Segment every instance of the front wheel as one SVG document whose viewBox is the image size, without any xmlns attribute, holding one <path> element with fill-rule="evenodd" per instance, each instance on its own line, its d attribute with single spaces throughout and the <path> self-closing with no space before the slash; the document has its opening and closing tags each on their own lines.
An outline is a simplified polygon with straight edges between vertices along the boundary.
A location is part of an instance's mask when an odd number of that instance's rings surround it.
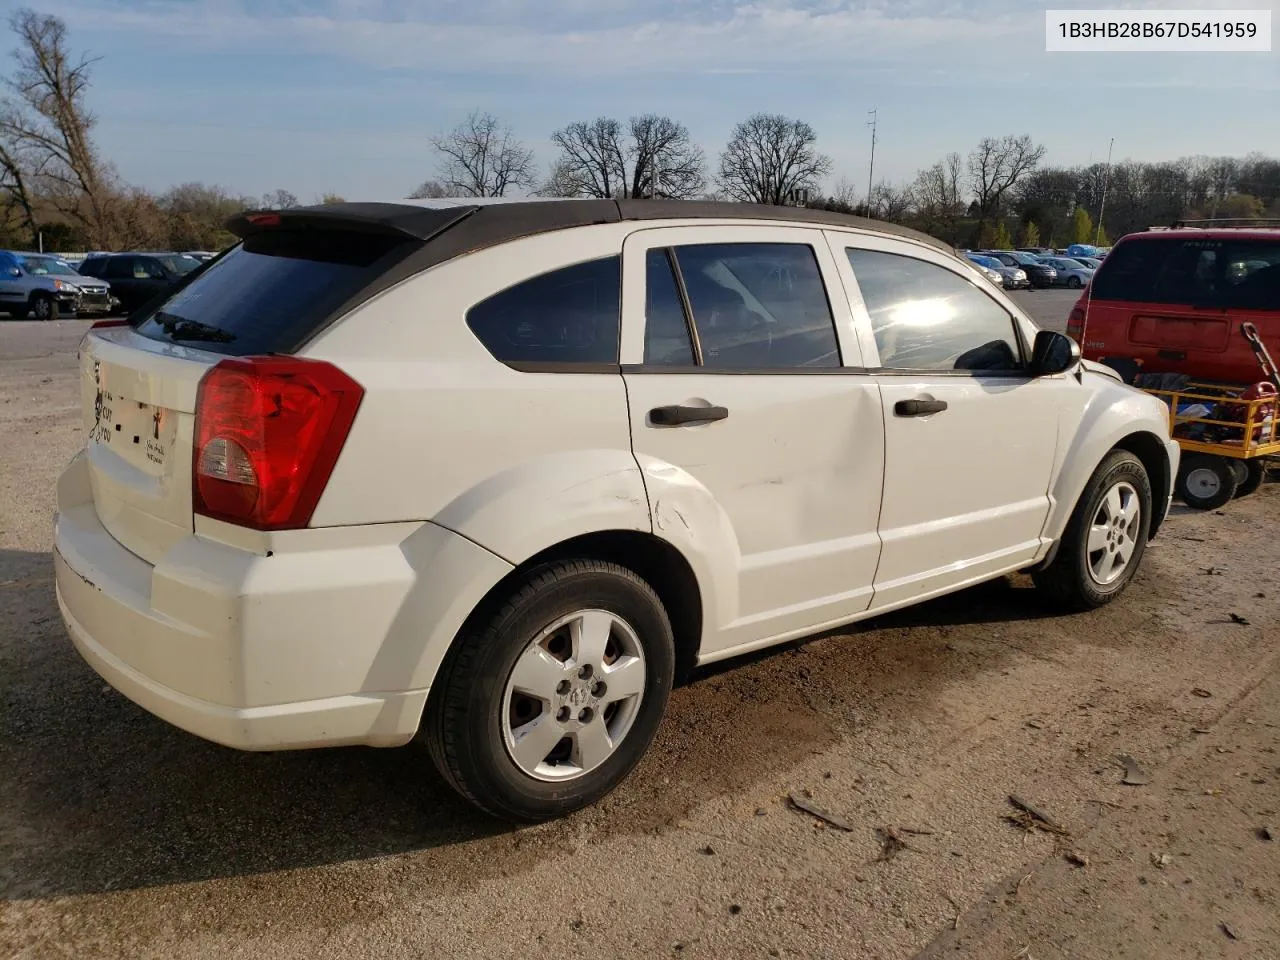
<svg viewBox="0 0 1280 960">
<path fill-rule="evenodd" d="M 661 601 L 646 581 L 620 565 L 591 560 L 550 563 L 531 571 L 496 608 L 466 627 L 437 675 L 427 710 L 424 737 L 436 766 L 456 791 L 493 816 L 519 822 L 534 822 L 561 816 L 597 801 L 622 781 L 648 748 L 662 718 L 674 677 L 675 649 L 671 626 Z"/>
<path fill-rule="evenodd" d="M 59 316 L 59 307 L 57 301 L 45 294 L 36 294 L 32 296 L 30 307 L 30 314 L 36 321 L 50 321 L 57 320 Z"/>
<path fill-rule="evenodd" d="M 1049 566 L 1032 574 L 1037 587 L 1057 604 L 1071 610 L 1087 610 L 1105 605 L 1120 595 L 1136 573 L 1146 548 L 1152 513 L 1152 497 L 1149 477 L 1141 461 L 1131 453 L 1118 449 L 1108 455 L 1093 474 L 1071 516 L 1054 560 Z"/>
<path fill-rule="evenodd" d="M 1239 471 L 1231 459 L 1219 456 L 1200 454 L 1187 454 L 1182 458 L 1175 484 L 1175 493 L 1187 506 L 1201 510 L 1213 510 L 1224 506 L 1235 496 L 1241 481 Z"/>
</svg>

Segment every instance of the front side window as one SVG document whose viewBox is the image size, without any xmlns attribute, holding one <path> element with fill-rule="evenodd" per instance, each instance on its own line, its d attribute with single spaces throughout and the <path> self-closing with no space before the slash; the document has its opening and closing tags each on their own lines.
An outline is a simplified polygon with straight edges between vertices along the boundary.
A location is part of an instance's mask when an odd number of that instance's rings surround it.
<svg viewBox="0 0 1280 960">
<path fill-rule="evenodd" d="M 584 364 L 617 364 L 620 316 L 620 257 L 612 256 L 570 266 L 531 278 L 494 295 L 470 308 L 466 316 L 467 325 L 495 358 L 503 362 L 542 362 Z"/>
<path fill-rule="evenodd" d="M 671 249 L 688 299 L 703 365 L 710 368 L 752 370 L 840 367 L 841 361 L 830 304 L 813 248 L 806 243 L 738 243 L 682 245 Z"/>
<path fill-rule="evenodd" d="M 127 257 L 115 257 L 106 261 L 105 276 L 110 279 L 117 279 L 132 278 L 134 274 L 133 258 Z"/>
<path fill-rule="evenodd" d="M 967 279 L 940 266 L 909 256 L 847 247 L 847 254 L 870 317 L 883 368 L 891 370 L 926 371 L 1012 372 L 1022 368 L 1022 352 L 1012 316 Z"/>
</svg>

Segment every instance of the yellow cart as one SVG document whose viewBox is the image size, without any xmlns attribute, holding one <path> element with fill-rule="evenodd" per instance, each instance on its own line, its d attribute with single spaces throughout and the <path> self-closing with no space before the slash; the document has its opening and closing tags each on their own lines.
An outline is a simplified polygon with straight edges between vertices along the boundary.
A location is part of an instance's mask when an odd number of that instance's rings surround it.
<svg viewBox="0 0 1280 960">
<path fill-rule="evenodd" d="M 1233 499 L 1256 491 L 1265 479 L 1268 463 L 1280 457 L 1280 396 L 1263 391 L 1272 385 L 1266 382 L 1250 387 L 1191 381 L 1176 389 L 1140 388 L 1162 399 L 1169 406 L 1170 432 L 1182 449 L 1181 463 L 1174 489 L 1175 496 L 1190 507 L 1205 510 L 1217 509 Z"/>
</svg>

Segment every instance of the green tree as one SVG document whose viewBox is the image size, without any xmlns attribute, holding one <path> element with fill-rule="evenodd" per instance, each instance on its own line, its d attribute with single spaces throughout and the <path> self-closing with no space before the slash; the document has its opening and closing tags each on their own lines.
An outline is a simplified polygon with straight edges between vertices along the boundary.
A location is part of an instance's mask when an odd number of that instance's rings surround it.
<svg viewBox="0 0 1280 960">
<path fill-rule="evenodd" d="M 1039 227 L 1032 219 L 1023 223 L 1020 233 L 1020 245 L 1027 247 L 1035 247 L 1040 245 L 1040 232 Z"/>
<path fill-rule="evenodd" d="M 1100 227 L 1097 232 L 1097 245 L 1099 246 L 1108 247 L 1112 245 L 1112 241 L 1110 240 L 1104 226 Z"/>
<path fill-rule="evenodd" d="M 1012 248 L 1014 244 L 1006 223 L 1002 221 L 998 224 L 993 242 L 993 247 L 998 250 L 1007 250 Z"/>
<path fill-rule="evenodd" d="M 1070 243 L 1075 244 L 1092 244 L 1094 239 L 1094 224 L 1087 210 L 1078 204 L 1072 216 L 1070 232 Z"/>
<path fill-rule="evenodd" d="M 335 193 L 329 192 L 325 192 L 322 196 L 319 202 L 322 205 L 328 205 L 346 203 L 345 198 Z"/>
</svg>

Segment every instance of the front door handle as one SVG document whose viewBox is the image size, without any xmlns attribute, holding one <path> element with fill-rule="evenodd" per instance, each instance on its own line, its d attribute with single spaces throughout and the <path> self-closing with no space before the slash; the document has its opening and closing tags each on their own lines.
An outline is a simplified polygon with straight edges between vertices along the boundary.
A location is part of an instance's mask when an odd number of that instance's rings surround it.
<svg viewBox="0 0 1280 960">
<path fill-rule="evenodd" d="M 651 409 L 648 416 L 654 425 L 673 426 L 722 420 L 728 416 L 728 409 L 722 406 L 668 405 Z"/>
<path fill-rule="evenodd" d="M 912 417 L 925 416 L 945 411 L 948 406 L 947 401 L 928 399 L 911 399 L 896 402 L 894 408 L 895 415 L 902 417 Z"/>
</svg>

